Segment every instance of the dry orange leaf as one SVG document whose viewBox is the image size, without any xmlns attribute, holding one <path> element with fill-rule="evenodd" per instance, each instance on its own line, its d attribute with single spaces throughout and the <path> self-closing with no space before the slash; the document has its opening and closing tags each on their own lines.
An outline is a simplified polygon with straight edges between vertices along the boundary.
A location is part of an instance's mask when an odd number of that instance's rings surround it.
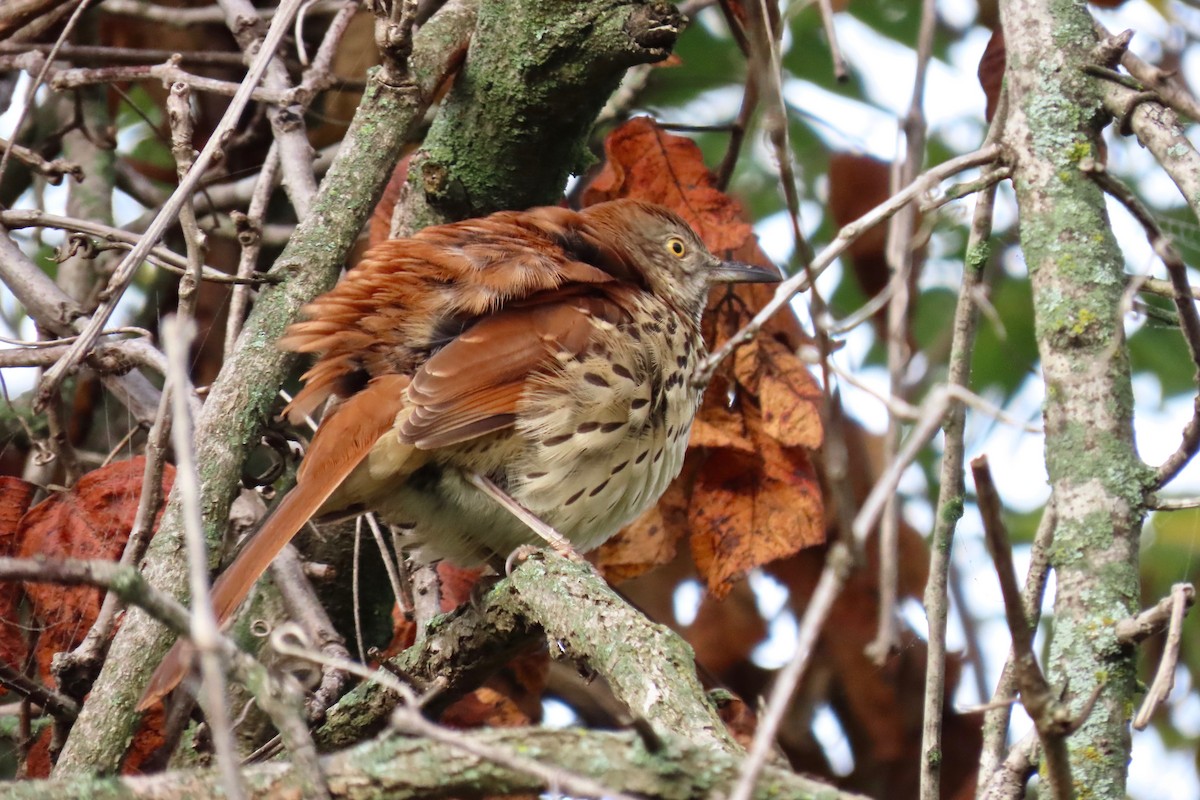
<svg viewBox="0 0 1200 800">
<path fill-rule="evenodd" d="M 752 568 L 824 542 L 825 533 L 823 500 L 818 478 L 805 448 L 786 446 L 767 435 L 758 416 L 746 414 L 757 449 L 754 459 L 728 449 L 711 451 L 693 486 L 689 516 L 693 557 L 710 590 L 719 596 L 727 592 L 733 580 Z"/>
<path fill-rule="evenodd" d="M 988 122 L 992 120 L 999 98 L 1006 66 L 1006 47 L 1002 29 L 996 27 L 980 59 L 977 71 L 978 80 L 985 94 L 986 100 L 985 118 Z M 1117 5 L 1124 0 L 1118 0 Z"/>
<path fill-rule="evenodd" d="M 648 117 L 636 117 L 614 130 L 605 141 L 606 165 L 583 195 L 584 206 L 619 198 L 636 198 L 660 204 L 674 210 L 690 224 L 714 254 L 736 250 L 753 237 L 752 227 L 744 220 L 740 204 L 716 188 L 714 179 L 704 163 L 698 146 L 689 139 L 667 133 Z"/>
<path fill-rule="evenodd" d="M 71 490 L 53 495 L 26 513 L 19 525 L 20 555 L 24 557 L 97 559 L 115 560 L 121 554 L 133 523 L 140 495 L 145 457 L 137 457 L 126 461 L 115 462 L 84 475 Z M 75 647 L 93 623 L 99 611 L 102 594 L 97 588 L 26 582 L 25 593 L 31 603 L 34 617 L 42 628 L 37 647 L 37 656 L 42 680 L 52 682 L 49 666 L 52 654 Z M 165 464 L 162 481 L 164 496 L 169 492 L 175 469 Z"/>
<path fill-rule="evenodd" d="M 0 662 L 18 672 L 24 673 L 29 647 L 25 627 L 21 625 L 20 606 L 23 593 L 19 583 L 0 583 Z M 31 503 L 37 489 L 35 485 L 18 478 L 5 476 L 0 478 L 0 556 L 15 556 L 19 549 L 19 522 Z"/>
</svg>

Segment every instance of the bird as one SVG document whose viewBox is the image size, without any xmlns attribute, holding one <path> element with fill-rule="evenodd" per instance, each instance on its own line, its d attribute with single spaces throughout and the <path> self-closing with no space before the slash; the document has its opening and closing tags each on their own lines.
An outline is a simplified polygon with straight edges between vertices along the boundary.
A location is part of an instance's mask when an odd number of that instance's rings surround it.
<svg viewBox="0 0 1200 800">
<path fill-rule="evenodd" d="M 689 433 L 704 390 L 696 371 L 707 354 L 699 325 L 714 284 L 779 281 L 778 270 L 717 258 L 683 218 L 659 204 L 620 198 L 581 209 L 539 207 L 429 227 L 408 238 L 387 240 L 370 249 L 334 288 L 307 305 L 279 342 L 281 349 L 318 356 L 285 413 L 301 417 L 326 404 L 325 414 L 298 468 L 296 484 L 212 586 L 212 603 L 219 622 L 229 618 L 276 555 L 308 520 L 373 511 L 400 530 L 407 550 L 420 563 L 442 560 L 470 567 L 542 541 L 534 528 L 582 553 L 595 548 L 656 502 L 681 470 Z M 154 674 L 137 708 L 145 711 L 180 683 L 189 668 L 190 653 L 181 638 Z"/>
</svg>

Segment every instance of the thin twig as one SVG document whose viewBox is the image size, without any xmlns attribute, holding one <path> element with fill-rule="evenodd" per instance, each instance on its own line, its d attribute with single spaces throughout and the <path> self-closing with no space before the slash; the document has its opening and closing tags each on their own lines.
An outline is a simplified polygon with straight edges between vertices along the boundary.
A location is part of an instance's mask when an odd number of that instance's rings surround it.
<svg viewBox="0 0 1200 800">
<path fill-rule="evenodd" d="M 197 300 L 197 289 L 203 270 L 206 247 L 206 236 L 198 225 L 192 196 L 188 195 L 179 211 L 179 221 L 184 237 L 188 268 L 181 277 L 178 287 L 177 319 L 190 320 L 194 313 Z M 171 151 L 176 162 L 176 172 L 182 182 L 194 165 L 193 135 L 194 129 L 191 108 L 191 89 L 187 83 L 177 82 L 170 86 L 166 101 L 166 109 L 170 131 Z"/>
<path fill-rule="evenodd" d="M 69 723 L 77 717 L 80 704 L 73 699 L 54 690 L 13 669 L 5 663 L 0 662 L 0 685 L 5 687 L 44 709 L 60 721 Z"/>
<path fill-rule="evenodd" d="M 279 180 L 279 147 L 277 142 L 273 141 L 268 151 L 264 164 L 257 177 L 252 196 L 246 214 L 234 219 L 241 251 L 236 276 L 244 281 L 254 276 L 262 243 L 262 226 L 270 197 Z M 249 285 L 243 284 L 233 288 L 227 318 L 224 346 L 224 354 L 227 359 L 235 346 L 250 303 Z"/>
<path fill-rule="evenodd" d="M 64 175 L 70 175 L 76 182 L 82 182 L 85 176 L 82 167 L 78 164 L 62 158 L 47 160 L 33 150 L 0 137 L 0 149 L 11 154 L 33 171 L 45 177 L 50 184 L 59 185 Z"/>
<path fill-rule="evenodd" d="M 1016 691 L 1017 679 L 1016 653 L 1010 650 L 985 715 L 978 784 L 981 790 L 992 780 L 992 774 L 1003 767 L 1012 707 L 1012 698 Z M 1049 556 L 1057 520 L 1057 515 L 1052 498 L 1046 504 L 1034 538 L 1029 566 L 1022 594 L 1023 613 L 1031 628 L 1036 628 L 1039 620 L 1042 601 L 1050 570 Z"/>
<path fill-rule="evenodd" d="M 99 332 L 107 322 L 141 262 L 149 251 L 159 240 L 193 192 L 222 144 L 227 133 L 235 128 L 254 90 L 288 30 L 291 18 L 303 0 L 282 0 L 278 14 L 273 20 L 262 47 L 234 97 L 185 178 L 178 185 L 136 245 L 116 268 L 98 306 L 81 334 L 80 338 L 63 359 L 45 374 L 38 392 L 38 405 L 44 404 L 65 378 L 75 370 L 85 354 L 91 349 Z"/>
<path fill-rule="evenodd" d="M 758 94 L 764 104 L 763 127 L 774 149 L 792 229 L 795 256 L 807 270 L 813 259 L 812 247 L 803 234 L 800 222 L 800 204 L 792 150 L 789 139 L 789 124 L 786 104 L 783 95 L 781 58 L 779 52 L 782 27 L 772 24 L 779 22 L 771 12 L 773 6 L 765 0 L 755 0 L 744 5 L 749 21 L 748 33 L 750 38 L 750 70 L 757 84 Z M 810 291 L 816 288 L 810 283 Z"/>
<path fill-rule="evenodd" d="M 1183 621 L 1188 609 L 1194 601 L 1195 589 L 1191 584 L 1181 583 L 1173 586 L 1170 597 L 1170 609 L 1168 631 L 1162 654 L 1154 680 L 1132 724 L 1136 730 L 1144 730 L 1148 725 L 1155 711 L 1169 696 L 1174 684 L 1174 676 L 1179 663 L 1179 651 L 1182 638 Z M 1120 624 L 1118 624 L 1118 637 L 1120 637 Z"/>
<path fill-rule="evenodd" d="M 162 624 L 178 632 L 186 632 L 189 624 L 189 613 L 180 603 L 147 583 L 136 568 L 120 565 L 110 561 L 71 559 L 25 558 L 0 557 L 0 581 L 19 581 L 71 585 L 93 586 L 118 592 L 125 602 L 137 605 Z"/>
<path fill-rule="evenodd" d="M 181 64 L 210 65 L 240 67 L 245 63 L 237 53 L 202 51 L 178 51 L 163 49 L 63 44 L 56 52 L 57 57 L 73 62 L 132 63 L 159 63 L 178 55 Z M 53 49 L 52 45 L 33 42 L 6 42 L 0 42 L 0 70 L 17 68 L 16 57 L 32 52 L 45 56 Z M 176 8 L 171 11 L 184 11 L 191 10 Z M 111 5 L 111 1 L 105 4 L 105 11 Z"/>
<path fill-rule="evenodd" d="M 396 603 L 403 607 L 403 593 L 399 573 L 395 560 L 390 552 L 375 514 L 366 514 L 366 519 L 379 552 L 380 557 L 383 562 Z M 397 557 L 402 557 L 398 551 Z"/>
<path fill-rule="evenodd" d="M 1158 225 L 1153 215 L 1129 188 L 1109 173 L 1102 164 L 1090 161 L 1080 166 L 1104 191 L 1122 203 L 1142 226 L 1153 249 L 1166 267 L 1174 293 L 1173 297 L 1179 315 L 1180 325 L 1195 370 L 1194 381 L 1200 385 L 1200 317 L 1188 279 L 1187 267 L 1180 254 Z M 1193 417 L 1186 425 L 1180 447 L 1157 468 L 1155 487 L 1160 488 L 1174 478 L 1200 449 L 1200 394 L 1193 402 Z"/>
<path fill-rule="evenodd" d="M 70 17 L 59 34 L 54 45 L 32 81 L 28 85 L 23 102 L 12 127 L 12 131 L 20 131 L 33 105 L 37 90 L 43 85 L 48 70 L 59 49 L 69 38 L 72 31 L 90 4 L 92 0 L 80 0 Z M 10 156 L 14 155 L 12 147 L 5 149 L 0 158 L 0 179 L 4 175 Z"/>
<path fill-rule="evenodd" d="M 192 606 L 190 638 L 199 655 L 203 682 L 200 702 L 209 724 L 225 791 L 231 798 L 246 798 L 246 788 L 241 778 L 225 694 L 225 671 L 219 647 L 219 631 L 210 596 L 207 554 L 200 504 L 199 481 L 193 454 L 191 436 L 192 425 L 186 400 L 191 388 L 187 373 L 187 354 L 196 329 L 192 320 L 172 316 L 163 320 L 163 338 L 168 360 L 168 380 L 171 387 L 173 423 L 172 436 L 176 460 L 176 484 L 180 491 L 185 536 L 188 553 Z"/>
<path fill-rule="evenodd" d="M 797 636 L 796 652 L 792 659 L 777 675 L 764 713 L 760 717 L 753 742 L 736 784 L 728 800 L 750 800 L 757 778 L 774 746 L 776 734 L 790 705 L 791 698 L 813 655 L 820 632 L 853 564 L 853 557 L 849 548 L 839 541 L 831 547 L 827 555 L 825 566 L 800 621 Z"/>
<path fill-rule="evenodd" d="M 942 756 L 942 724 L 945 695 L 946 628 L 949 609 L 948 585 L 952 562 L 952 545 L 957 522 L 962 514 L 965 496 L 964 465 L 966 408 L 961 402 L 952 402 L 943 422 L 944 440 L 935 523 L 931 538 L 929 576 L 923 600 L 928 622 L 927 650 L 920 772 L 920 797 L 924 800 L 939 799 Z M 965 387 L 969 376 L 978 316 L 978 310 L 973 298 L 983 284 L 986 244 L 991 235 L 995 190 L 993 185 L 979 194 L 967 246 L 962 281 L 954 316 L 948 379 L 949 384 Z M 960 608 L 961 614 L 967 616 L 966 610 Z"/>
<path fill-rule="evenodd" d="M 180 59 L 173 55 L 166 62 L 152 65 L 136 65 L 63 69 L 55 72 L 49 84 L 54 91 L 68 91 L 87 86 L 151 80 L 161 82 L 165 85 L 183 83 L 197 90 L 228 97 L 236 96 L 241 83 L 215 79 L 190 73 L 180 67 Z M 260 87 L 252 90 L 251 97 L 255 102 L 284 105 L 296 102 L 292 92 L 276 92 Z"/>
<path fill-rule="evenodd" d="M 834 11 L 831 0 L 818 0 L 818 5 L 831 57 L 834 78 L 839 83 L 844 82 L 848 76 L 848 72 L 845 60 L 841 52 L 834 21 Z"/>
<path fill-rule="evenodd" d="M 35 209 L 0 209 L 0 224 L 12 229 L 32 227 L 45 227 L 76 232 L 98 237 L 108 244 L 121 247 L 128 250 L 137 245 L 141 237 L 137 233 L 89 220 L 51 214 Z M 187 260 L 164 246 L 155 246 L 145 256 L 146 261 L 160 268 L 182 275 L 187 268 Z M 222 283 L 258 285 L 273 280 L 264 276 L 241 278 L 228 275 L 212 267 L 205 266 L 202 279 L 216 283 Z M 105 248 L 82 237 L 71 236 L 69 240 L 69 247 L 87 247 L 97 252 Z M 66 254 L 74 254 L 68 249 Z"/>
<path fill-rule="evenodd" d="M 1158 296 L 1169 298 L 1173 298 L 1177 295 L 1175 288 L 1171 281 L 1149 278 L 1136 277 L 1139 282 L 1138 291 Z M 1191 297 L 1196 300 L 1200 300 L 1200 287 L 1190 286 L 1189 289 Z"/>
<path fill-rule="evenodd" d="M 778 286 L 772 299 L 740 330 L 709 356 L 698 371 L 698 381 L 707 382 L 719 364 L 735 349 L 751 339 L 768 319 L 788 304 L 794 295 L 808 289 L 810 280 L 817 277 L 858 238 L 881 221 L 889 218 L 915 197 L 937 185 L 942 180 L 961 171 L 992 162 L 1000 156 L 1001 150 L 998 146 L 991 145 L 947 161 L 925 172 L 906 187 L 855 221 L 843 227 L 831 243 L 813 258 L 809 273 L 801 272 L 792 276 Z"/>
<path fill-rule="evenodd" d="M 1200 508 L 1200 497 L 1185 497 L 1183 498 L 1153 499 L 1147 504 L 1147 508 L 1159 511 L 1167 511 L 1188 510 Z"/>
<path fill-rule="evenodd" d="M 938 386 L 933 389 L 922 404 L 922 413 L 900 449 L 896 457 L 886 468 L 883 475 L 879 477 L 855 518 L 853 526 L 853 532 L 856 543 L 860 548 L 865 546 L 868 537 L 874 529 L 890 500 L 894 495 L 904 470 L 911 464 L 922 447 L 926 445 L 941 426 L 952 396 L 948 386 Z"/>
<path fill-rule="evenodd" d="M 886 345 L 890 390 L 893 395 L 903 397 L 905 393 L 905 379 L 912 355 L 909 340 L 910 335 L 911 281 L 916 266 L 914 257 L 913 234 L 917 219 L 915 205 L 911 203 L 901 208 L 889 221 L 887 229 L 886 259 L 891 273 Z M 876 637 L 866 647 L 867 655 L 881 667 L 899 645 L 899 623 L 898 612 L 900 500 L 893 494 L 888 497 L 879 526 L 879 596 Z M 904 159 L 892 165 L 891 190 L 895 191 L 910 182 L 920 171 L 925 159 L 926 126 L 923 106 L 926 75 L 931 54 L 935 17 L 932 0 L 923 0 L 917 47 L 917 58 L 910 104 L 901 126 L 905 140 Z M 889 416 L 884 442 L 884 463 L 889 466 L 897 456 L 903 429 L 899 420 Z"/>
<path fill-rule="evenodd" d="M 271 564 L 271 576 L 291 616 L 305 631 L 308 640 L 330 657 L 348 661 L 350 657 L 343 638 L 334 625 L 328 613 L 320 601 L 306 573 L 299 554 L 293 546 L 288 545 Z M 349 678 L 348 673 L 338 669 L 328 668 L 323 670 L 321 682 L 308 702 L 308 715 L 310 719 L 322 719 L 326 711 L 343 693 Z M 311 774 L 318 774 L 315 761 L 306 770 Z"/>
<path fill-rule="evenodd" d="M 1125 645 L 1136 645 L 1167 628 L 1178 602 L 1183 601 L 1188 608 L 1194 601 L 1194 588 L 1191 584 L 1181 583 L 1173 586 L 1170 594 L 1159 601 L 1156 605 L 1142 611 L 1137 616 L 1121 620 L 1116 623 L 1115 630 L 1118 641 Z"/>
<path fill-rule="evenodd" d="M 282 183 L 299 220 L 306 218 L 317 190 L 312 149 L 305 132 L 302 101 L 298 96 L 293 107 L 268 107 L 266 112 L 275 140 L 279 145 Z M 265 37 L 260 36 L 258 25 L 246 23 L 255 19 L 256 10 L 251 0 L 216 0 L 225 14 L 225 23 L 249 61 L 253 55 L 256 60 L 267 50 L 275 51 L 279 46 L 283 38 L 272 39 L 272 33 L 281 21 L 289 26 L 306 0 L 298 0 L 283 13 L 284 2 L 280 7 L 281 13 L 274 19 Z M 280 58 L 266 62 L 262 78 L 265 88 L 284 94 L 292 89 L 286 67 Z"/>
<path fill-rule="evenodd" d="M 1004 601 L 1007 621 L 1016 655 L 1017 677 L 1023 705 L 1035 723 L 1042 746 L 1048 788 L 1054 800 L 1069 800 L 1075 796 L 1065 738 L 1074 724 L 1069 718 L 1069 711 L 1058 702 L 1038 664 L 1033 649 L 1033 631 L 1027 621 L 1012 559 L 1011 547 L 1001 516 L 1001 503 L 992 480 L 986 456 L 980 456 L 971 462 L 978 504 L 987 541 L 992 554 Z"/>
<path fill-rule="evenodd" d="M 729 142 L 721 162 L 716 172 L 716 187 L 723 191 L 727 189 L 737 163 L 750 121 L 758 105 L 758 83 L 753 74 L 748 74 L 742 94 L 742 100 L 737 117 L 731 126 Z"/>
<path fill-rule="evenodd" d="M 131 17 L 182 28 L 207 24 L 222 24 L 225 20 L 225 13 L 215 6 L 194 7 L 172 7 L 162 6 L 143 0 L 106 0 L 103 5 L 103 11 L 108 14 Z M 342 3 L 331 0 L 318 0 L 305 12 L 310 15 L 334 13 Z M 255 9 L 255 17 L 264 20 L 270 20 L 279 13 L 280 9 L 272 7 Z"/>
</svg>

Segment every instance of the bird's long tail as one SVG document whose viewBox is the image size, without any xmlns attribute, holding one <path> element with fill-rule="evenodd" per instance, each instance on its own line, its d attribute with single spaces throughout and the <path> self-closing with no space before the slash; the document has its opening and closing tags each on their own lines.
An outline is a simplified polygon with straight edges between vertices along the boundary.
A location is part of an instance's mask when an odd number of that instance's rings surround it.
<svg viewBox="0 0 1200 800">
<path fill-rule="evenodd" d="M 386 375 L 372 380 L 364 389 L 348 399 L 322 422 L 301 465 L 297 485 L 280 503 L 266 522 L 251 538 L 213 585 L 211 599 L 219 625 L 228 620 L 275 557 L 314 514 L 318 512 L 353 471 L 368 455 L 377 442 L 391 430 L 404 403 L 408 376 Z M 193 649 L 185 638 L 177 641 L 153 674 L 137 707 L 139 711 L 147 710 L 181 683 L 190 667 Z"/>
</svg>

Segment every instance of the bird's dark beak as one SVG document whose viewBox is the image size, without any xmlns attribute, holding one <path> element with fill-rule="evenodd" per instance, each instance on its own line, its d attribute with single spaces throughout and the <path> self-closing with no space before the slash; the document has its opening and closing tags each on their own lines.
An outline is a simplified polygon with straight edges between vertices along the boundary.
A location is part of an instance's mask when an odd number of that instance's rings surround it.
<svg viewBox="0 0 1200 800">
<path fill-rule="evenodd" d="M 708 281 L 712 283 L 767 283 L 780 281 L 782 276 L 775 266 L 765 267 L 741 262 L 729 261 L 720 261 L 706 273 Z"/>
</svg>

